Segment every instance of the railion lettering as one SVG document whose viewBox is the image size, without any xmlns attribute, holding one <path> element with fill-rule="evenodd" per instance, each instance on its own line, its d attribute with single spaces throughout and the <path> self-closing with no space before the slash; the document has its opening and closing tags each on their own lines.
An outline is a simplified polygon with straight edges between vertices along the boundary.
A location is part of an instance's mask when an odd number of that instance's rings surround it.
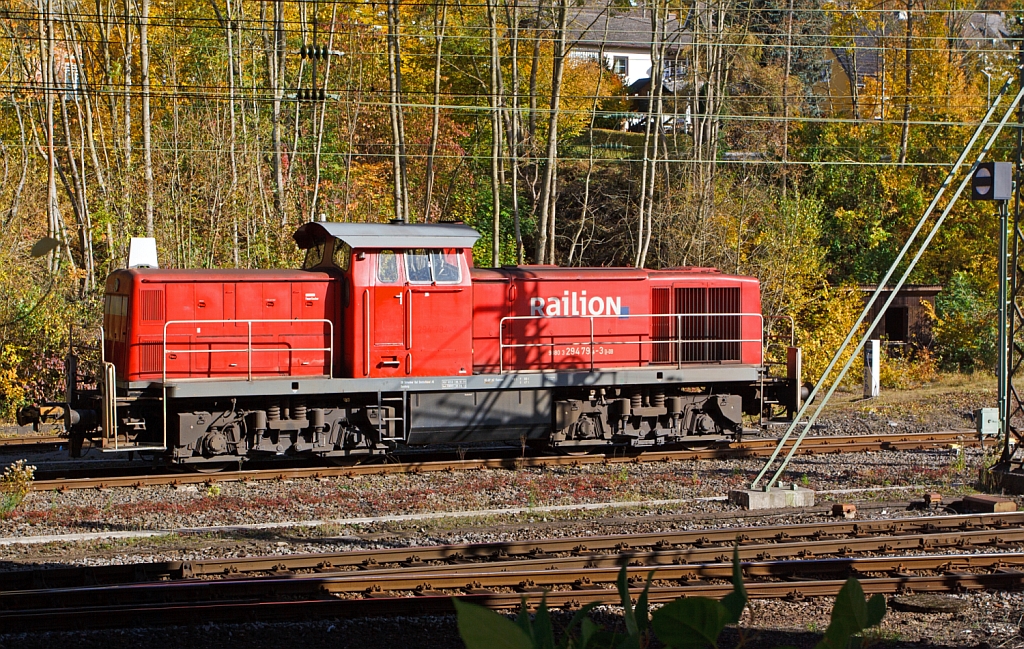
<svg viewBox="0 0 1024 649">
<path fill-rule="evenodd" d="M 623 308 L 621 304 L 621 297 L 601 296 L 588 296 L 586 290 L 578 292 L 565 290 L 561 297 L 530 297 L 530 315 L 544 317 L 582 316 L 625 315 L 629 313 L 628 307 Z"/>
</svg>

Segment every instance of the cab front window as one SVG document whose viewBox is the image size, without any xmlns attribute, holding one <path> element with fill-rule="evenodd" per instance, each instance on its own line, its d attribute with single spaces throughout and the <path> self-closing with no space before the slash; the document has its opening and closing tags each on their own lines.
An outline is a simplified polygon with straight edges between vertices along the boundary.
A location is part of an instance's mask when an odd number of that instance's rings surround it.
<svg viewBox="0 0 1024 649">
<path fill-rule="evenodd" d="M 307 250 L 305 259 L 303 265 L 303 269 L 311 269 L 320 265 L 323 260 L 326 243 L 325 239 L 317 239 L 314 243 L 314 245 Z"/>
<path fill-rule="evenodd" d="M 352 249 L 348 244 L 336 239 L 334 246 L 333 257 L 333 262 L 336 267 L 344 271 L 348 271 L 350 266 L 352 254 Z"/>
</svg>

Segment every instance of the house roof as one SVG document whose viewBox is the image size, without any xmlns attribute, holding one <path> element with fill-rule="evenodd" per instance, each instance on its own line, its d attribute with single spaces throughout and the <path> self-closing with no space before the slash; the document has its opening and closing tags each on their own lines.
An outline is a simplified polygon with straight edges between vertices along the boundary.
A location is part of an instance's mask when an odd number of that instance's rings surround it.
<svg viewBox="0 0 1024 649">
<path fill-rule="evenodd" d="M 961 17 L 962 21 L 958 29 L 963 47 L 970 49 L 1005 49 L 1009 46 L 1006 40 L 1011 34 L 1005 23 L 1005 15 L 1001 12 L 973 12 Z M 881 66 L 880 39 L 884 36 L 888 38 L 903 32 L 905 19 L 900 12 L 894 12 L 884 19 L 882 27 L 869 30 L 853 38 L 856 51 L 856 81 L 863 84 L 864 79 L 877 76 Z M 833 47 L 832 51 L 849 79 L 854 79 L 854 67 L 853 56 L 850 48 Z"/>
<path fill-rule="evenodd" d="M 603 42 L 606 49 L 633 49 L 649 51 L 651 44 L 651 11 L 641 6 L 627 9 L 585 6 L 574 10 L 567 18 L 567 37 L 578 49 L 589 50 L 597 50 Z M 670 14 L 663 27 L 670 49 L 691 43 L 691 34 L 685 28 L 685 24 L 678 21 L 675 14 Z"/>
</svg>

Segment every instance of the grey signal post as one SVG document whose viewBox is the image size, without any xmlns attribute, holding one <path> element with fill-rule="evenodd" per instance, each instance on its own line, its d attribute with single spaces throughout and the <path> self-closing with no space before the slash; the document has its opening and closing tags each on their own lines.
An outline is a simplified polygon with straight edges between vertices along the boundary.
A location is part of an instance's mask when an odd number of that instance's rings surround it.
<svg viewBox="0 0 1024 649">
<path fill-rule="evenodd" d="M 1005 162 L 986 162 L 978 165 L 972 179 L 972 200 L 988 200 L 997 202 L 1000 224 L 998 306 L 997 375 L 998 387 L 998 404 L 1000 431 L 1004 441 L 1004 459 L 1008 460 L 1011 454 L 1010 445 L 1010 406 L 1008 395 L 1010 380 L 1008 333 L 1009 318 L 1011 314 L 1008 304 L 1007 286 L 1008 274 L 1008 244 L 1009 216 L 1008 204 L 1014 193 L 1013 174 L 1013 163 Z"/>
</svg>

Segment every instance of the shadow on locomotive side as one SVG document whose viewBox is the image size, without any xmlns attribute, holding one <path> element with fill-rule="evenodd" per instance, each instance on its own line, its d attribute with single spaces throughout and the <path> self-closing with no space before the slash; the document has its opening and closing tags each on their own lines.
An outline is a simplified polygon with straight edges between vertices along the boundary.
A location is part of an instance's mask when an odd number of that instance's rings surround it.
<svg viewBox="0 0 1024 649">
<path fill-rule="evenodd" d="M 33 405 L 19 412 L 19 424 L 62 420 L 72 435 L 74 454 L 88 437 L 107 450 L 146 451 L 178 464 L 222 463 L 267 456 L 316 456 L 332 458 L 385 453 L 404 446 L 505 441 L 577 452 L 617 446 L 640 448 L 735 439 L 743 433 L 744 414 L 763 421 L 775 409 L 797 410 L 800 395 L 798 350 L 791 349 L 787 377 L 771 376 L 764 358 L 764 321 L 757 278 L 723 274 L 711 268 L 642 269 L 533 266 L 475 269 L 471 249 L 480 234 L 462 224 L 366 224 L 321 222 L 302 225 L 293 237 L 306 256 L 302 270 L 188 270 L 137 268 L 114 271 L 106 280 L 101 350 L 96 377 L 80 377 L 76 355 L 67 356 L 68 390 L 66 402 Z"/>
</svg>

